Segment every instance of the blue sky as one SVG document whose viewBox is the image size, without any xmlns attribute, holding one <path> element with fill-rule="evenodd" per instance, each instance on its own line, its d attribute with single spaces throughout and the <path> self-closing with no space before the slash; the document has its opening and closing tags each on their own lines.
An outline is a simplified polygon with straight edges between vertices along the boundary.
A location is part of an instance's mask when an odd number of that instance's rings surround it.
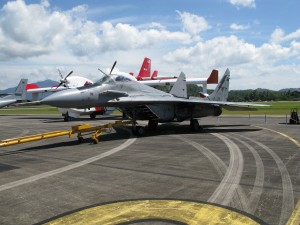
<svg viewBox="0 0 300 225">
<path fill-rule="evenodd" d="M 296 0 L 283 1 L 279 0 L 163 0 L 157 1 L 119 0 L 83 1 L 79 0 L 67 1 L 28 1 L 20 0 L 16 1 L 0 1 L 0 89 L 15 86 L 20 78 L 27 77 L 31 83 L 49 78 L 55 80 L 59 79 L 57 67 L 66 74 L 73 69 L 74 73 L 95 80 L 99 76 L 97 68 L 107 69 L 117 60 L 117 70 L 137 73 L 144 57 L 152 58 L 152 69 L 159 69 L 159 75 L 178 75 L 182 70 L 189 77 L 206 77 L 212 69 L 218 69 L 221 76 L 228 67 L 231 72 L 231 89 L 245 89 L 266 88 L 274 90 L 291 87 L 298 88 L 300 84 L 300 24 L 297 11 L 300 7 L 300 2 Z"/>
</svg>

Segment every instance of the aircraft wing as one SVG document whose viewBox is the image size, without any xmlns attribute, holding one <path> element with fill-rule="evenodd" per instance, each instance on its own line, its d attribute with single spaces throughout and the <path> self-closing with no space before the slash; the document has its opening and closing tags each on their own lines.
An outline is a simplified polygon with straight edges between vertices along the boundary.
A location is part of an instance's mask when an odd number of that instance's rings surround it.
<svg viewBox="0 0 300 225">
<path fill-rule="evenodd" d="M 128 105 L 136 105 L 143 104 L 148 105 L 155 104 L 174 103 L 192 105 L 204 105 L 211 104 L 209 105 L 227 106 L 228 110 L 231 106 L 233 110 L 233 108 L 242 107 L 270 107 L 269 105 L 261 104 L 257 104 L 245 102 L 236 102 L 218 101 L 202 100 L 204 99 L 195 98 L 189 99 L 185 98 L 181 98 L 175 97 L 168 95 L 162 96 L 164 95 L 155 96 L 151 95 L 153 96 L 136 96 L 120 97 L 109 101 L 108 103 L 115 106 Z"/>
<path fill-rule="evenodd" d="M 17 102 L 17 100 L 15 99 L 0 99 L 0 108 L 10 105 Z"/>
<path fill-rule="evenodd" d="M 143 80 L 139 81 L 140 83 L 151 86 L 157 86 L 174 85 L 176 83 L 177 79 L 173 78 L 175 79 L 170 79 L 152 80 Z M 186 84 L 200 84 L 207 83 L 207 78 L 187 78 L 186 80 Z"/>
<path fill-rule="evenodd" d="M 67 88 L 62 86 L 60 87 L 53 87 L 39 88 L 29 89 L 28 88 L 27 93 L 42 93 L 51 92 L 55 92 L 67 89 Z"/>
</svg>

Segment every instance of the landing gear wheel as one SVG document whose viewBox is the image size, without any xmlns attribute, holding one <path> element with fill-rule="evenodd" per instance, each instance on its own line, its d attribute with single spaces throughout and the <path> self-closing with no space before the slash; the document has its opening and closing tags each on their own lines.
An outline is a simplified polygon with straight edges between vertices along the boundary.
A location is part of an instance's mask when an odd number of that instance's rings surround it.
<svg viewBox="0 0 300 225">
<path fill-rule="evenodd" d="M 149 120 L 148 123 L 148 129 L 151 130 L 156 130 L 157 126 L 158 126 L 158 122 L 154 120 Z"/>
<path fill-rule="evenodd" d="M 94 113 L 90 114 L 90 118 L 93 119 L 97 118 L 96 117 L 96 115 L 97 114 Z"/>
<path fill-rule="evenodd" d="M 78 136 L 78 140 L 79 144 L 83 143 L 84 142 L 84 138 L 80 136 L 79 138 Z"/>
<path fill-rule="evenodd" d="M 190 127 L 192 131 L 199 131 L 200 127 L 197 119 L 191 119 L 190 122 Z"/>
<path fill-rule="evenodd" d="M 64 116 L 64 121 L 66 122 L 70 121 L 71 117 L 69 116 L 68 111 Z"/>
<path fill-rule="evenodd" d="M 133 134 L 137 136 L 142 136 L 143 135 L 145 131 L 143 127 L 141 126 L 135 126 L 137 127 L 133 127 L 132 130 Z"/>
</svg>

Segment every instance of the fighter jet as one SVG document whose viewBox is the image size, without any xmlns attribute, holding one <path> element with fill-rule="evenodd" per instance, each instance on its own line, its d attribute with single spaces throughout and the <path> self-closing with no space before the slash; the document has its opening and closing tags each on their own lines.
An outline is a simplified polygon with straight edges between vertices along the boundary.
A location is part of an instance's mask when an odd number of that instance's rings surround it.
<svg viewBox="0 0 300 225">
<path fill-rule="evenodd" d="M 0 99 L 0 108 L 2 108 L 26 99 L 26 91 L 27 79 L 21 79 L 19 85 L 18 85 L 14 94 L 8 94 Z"/>
<path fill-rule="evenodd" d="M 227 102 L 230 74 L 229 70 L 227 69 L 222 79 L 212 94 L 205 99 L 197 98 L 188 98 L 185 74 L 182 72 L 170 92 L 166 93 L 135 81 L 126 76 L 118 74 L 106 74 L 94 84 L 84 87 L 75 88 L 59 92 L 45 98 L 40 103 L 58 107 L 69 107 L 86 108 L 95 106 L 116 107 L 132 119 L 134 125 L 137 120 L 148 120 L 148 129 L 155 129 L 159 123 L 162 123 L 175 121 L 180 122 L 186 120 L 190 120 L 190 126 L 193 131 L 197 131 L 200 127 L 197 118 L 209 116 L 219 116 L 222 112 L 222 108 L 226 106 L 226 108 L 234 107 L 257 106 L 265 106 L 267 105 L 245 103 L 241 102 Z M 145 131 L 141 126 L 133 126 L 133 132 L 139 136 Z"/>
</svg>

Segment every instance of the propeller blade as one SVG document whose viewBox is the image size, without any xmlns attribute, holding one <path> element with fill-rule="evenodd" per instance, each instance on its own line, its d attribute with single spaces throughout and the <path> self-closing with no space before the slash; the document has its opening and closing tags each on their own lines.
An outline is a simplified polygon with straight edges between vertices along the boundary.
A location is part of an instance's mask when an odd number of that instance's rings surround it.
<svg viewBox="0 0 300 225">
<path fill-rule="evenodd" d="M 56 89 L 62 85 L 63 83 L 64 82 L 60 82 L 60 83 L 56 88 Z"/>
<path fill-rule="evenodd" d="M 65 81 L 69 75 L 70 76 L 73 72 L 74 71 L 72 71 L 65 77 Z"/>
<path fill-rule="evenodd" d="M 99 71 L 105 75 L 108 75 L 100 69 L 98 68 Z"/>
<path fill-rule="evenodd" d="M 61 78 L 62 80 L 63 78 L 63 76 L 60 70 L 58 69 L 59 74 Z"/>
<path fill-rule="evenodd" d="M 116 60 L 113 65 L 109 74 L 110 76 L 117 62 Z"/>
</svg>

